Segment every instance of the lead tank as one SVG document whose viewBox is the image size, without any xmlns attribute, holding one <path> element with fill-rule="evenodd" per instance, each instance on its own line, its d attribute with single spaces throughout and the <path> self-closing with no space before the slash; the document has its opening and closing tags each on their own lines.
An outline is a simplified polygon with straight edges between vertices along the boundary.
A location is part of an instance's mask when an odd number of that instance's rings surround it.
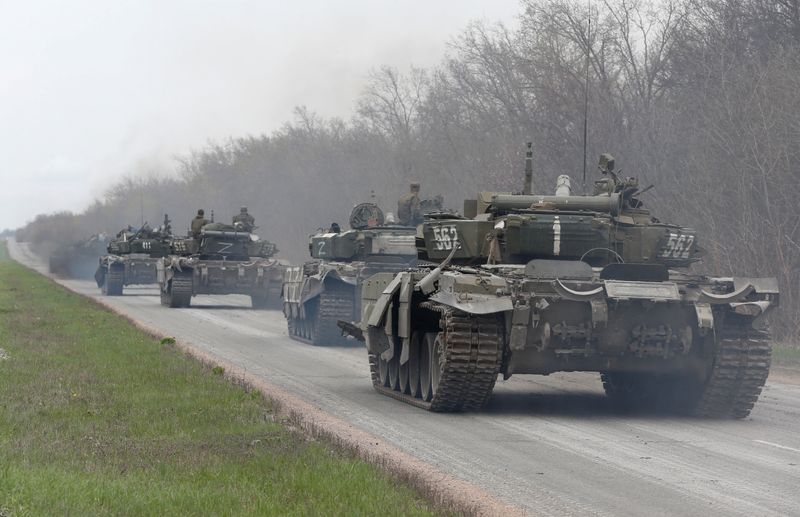
<svg viewBox="0 0 800 517">
<path fill-rule="evenodd" d="M 372 203 L 361 203 L 351 211 L 349 230 L 341 232 L 336 224 L 329 230 L 321 229 L 309 237 L 309 250 L 312 260 L 301 266 L 288 267 L 283 284 L 284 306 L 290 337 L 316 345 L 337 345 L 346 343 L 346 339 L 337 325 L 339 320 L 353 321 L 360 312 L 360 289 L 365 279 L 378 272 L 397 272 L 416 262 L 415 228 L 399 226 L 387 220 L 378 206 Z"/>
<path fill-rule="evenodd" d="M 146 222 L 138 229 L 133 229 L 129 226 L 117 233 L 116 237 L 107 244 L 107 254 L 100 257 L 98 267 L 95 273 L 95 280 L 102 293 L 108 296 L 117 296 L 123 294 L 124 286 L 153 284 L 157 283 L 157 263 L 159 259 L 168 255 L 170 251 L 171 231 L 171 224 L 166 214 L 163 225 L 154 230 Z"/>
<path fill-rule="evenodd" d="M 485 193 L 465 203 L 465 217 L 425 221 L 418 239 L 420 259 L 439 262 L 438 266 L 422 266 L 395 274 L 379 273 L 364 282 L 360 328 L 350 332 L 366 341 L 373 385 L 381 393 L 431 411 L 478 411 L 488 402 L 499 374 L 506 380 L 514 374 L 548 374 L 559 371 L 599 371 L 607 396 L 624 409 L 651 409 L 657 407 L 705 417 L 743 418 L 749 414 L 770 371 L 771 341 L 763 317 L 780 301 L 776 278 L 720 277 L 694 273 L 689 267 L 704 255 L 694 229 L 657 221 L 643 205 L 636 180 L 617 177 L 611 157 L 604 154 L 600 168 L 608 177 L 596 183 L 596 196 Z"/>
<path fill-rule="evenodd" d="M 242 222 L 231 225 L 210 222 L 201 228 L 199 238 L 179 238 L 171 240 L 171 254 L 157 262 L 157 279 L 159 284 L 162 305 L 174 308 L 190 306 L 192 296 L 207 294 L 225 295 L 232 294 L 249 295 L 252 307 L 260 309 L 281 307 L 281 282 L 288 263 L 273 256 L 279 251 L 275 245 L 246 230 Z"/>
</svg>

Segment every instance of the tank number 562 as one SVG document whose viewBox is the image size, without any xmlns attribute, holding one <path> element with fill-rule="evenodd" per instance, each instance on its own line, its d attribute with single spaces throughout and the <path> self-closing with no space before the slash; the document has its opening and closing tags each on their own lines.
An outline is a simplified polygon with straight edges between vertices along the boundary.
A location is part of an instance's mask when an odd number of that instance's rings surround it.
<svg viewBox="0 0 800 517">
<path fill-rule="evenodd" d="M 674 233 L 670 233 L 669 238 L 663 249 L 661 256 L 664 258 L 674 258 L 685 259 L 689 258 L 692 246 L 695 236 Z"/>
<path fill-rule="evenodd" d="M 432 228 L 436 249 L 439 250 L 452 250 L 453 246 L 458 241 L 458 234 L 455 226 L 441 226 Z"/>
</svg>

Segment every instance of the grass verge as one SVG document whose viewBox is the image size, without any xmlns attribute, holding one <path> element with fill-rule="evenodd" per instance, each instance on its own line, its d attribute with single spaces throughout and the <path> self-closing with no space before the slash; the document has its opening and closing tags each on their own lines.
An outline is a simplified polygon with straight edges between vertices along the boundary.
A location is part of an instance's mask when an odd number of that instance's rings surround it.
<svg viewBox="0 0 800 517">
<path fill-rule="evenodd" d="M 158 515 L 163 514 L 254 515 L 431 515 L 430 504 L 380 470 L 325 443 L 307 440 L 274 421 L 272 410 L 259 394 L 234 385 L 178 352 L 171 343 L 161 343 L 131 326 L 128 322 L 9 260 L 0 245 L 0 491 L 0 515 Z"/>
<path fill-rule="evenodd" d="M 796 369 L 800 369 L 800 347 L 793 345 L 782 344 L 776 343 L 773 347 L 772 364 L 779 367 Z"/>
</svg>

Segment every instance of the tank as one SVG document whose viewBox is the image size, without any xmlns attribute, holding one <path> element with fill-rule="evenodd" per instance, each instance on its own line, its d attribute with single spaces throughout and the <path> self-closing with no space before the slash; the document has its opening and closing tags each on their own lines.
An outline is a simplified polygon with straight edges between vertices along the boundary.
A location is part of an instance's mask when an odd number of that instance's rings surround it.
<svg viewBox="0 0 800 517">
<path fill-rule="evenodd" d="M 256 234 L 245 230 L 241 223 L 230 225 L 219 223 L 210 223 L 202 227 L 199 238 L 176 238 L 171 241 L 170 255 L 157 261 L 157 280 L 159 285 L 162 305 L 174 308 L 189 307 L 193 296 L 205 294 L 223 295 L 234 294 L 249 295 L 253 309 L 281 309 L 281 284 L 288 262 L 274 257 L 278 251 L 274 243 L 259 238 Z"/>
<path fill-rule="evenodd" d="M 97 284 L 103 294 L 109 296 L 123 295 L 124 286 L 133 285 L 157 284 L 157 271 L 156 266 L 159 259 L 168 255 L 170 250 L 171 228 L 169 219 L 165 214 L 164 223 L 154 231 L 146 222 L 138 229 L 134 229 L 129 226 L 118 232 L 115 238 L 109 241 L 106 250 L 107 254 L 100 257 L 99 264 L 94 277 Z"/>
<path fill-rule="evenodd" d="M 88 279 L 92 278 L 98 258 L 105 252 L 106 242 L 106 235 L 101 233 L 93 235 L 86 239 L 64 247 L 58 247 L 50 253 L 48 260 L 49 272 L 55 275 L 69 278 Z"/>
<path fill-rule="evenodd" d="M 335 223 L 327 230 L 321 229 L 309 237 L 309 250 L 312 260 L 303 265 L 287 268 L 283 284 L 284 312 L 287 319 L 290 338 L 316 345 L 341 345 L 347 342 L 338 326 L 340 320 L 351 322 L 360 311 L 360 290 L 365 279 L 379 272 L 399 272 L 416 262 L 415 228 L 395 225 L 390 218 L 386 218 L 378 206 L 372 203 L 363 203 L 354 207 L 349 218 L 350 229 L 342 232 Z"/>
<path fill-rule="evenodd" d="M 658 409 L 704 417 L 743 418 L 749 414 L 769 373 L 772 344 L 764 316 L 780 302 L 776 278 L 711 276 L 695 272 L 703 255 L 697 233 L 691 228 L 660 222 L 645 208 L 636 179 L 617 177 L 610 155 L 602 155 L 601 170 L 607 177 L 596 182 L 594 195 L 573 195 L 560 177 L 559 195 L 484 193 L 465 203 L 465 216 L 428 220 L 423 224 L 417 241 L 419 258 L 438 265 L 422 265 L 396 273 L 378 273 L 363 282 L 361 323 L 357 329 L 342 321 L 342 326 L 366 342 L 373 385 L 378 392 L 427 410 L 447 412 L 479 410 L 487 404 L 499 375 L 506 379 L 517 373 L 544 375 L 561 371 L 598 372 L 607 396 L 622 410 Z"/>
</svg>

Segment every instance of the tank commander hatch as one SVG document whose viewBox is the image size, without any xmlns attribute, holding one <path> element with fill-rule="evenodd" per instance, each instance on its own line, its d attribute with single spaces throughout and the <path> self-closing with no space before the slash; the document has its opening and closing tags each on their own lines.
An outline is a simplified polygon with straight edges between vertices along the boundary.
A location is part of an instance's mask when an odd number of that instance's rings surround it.
<svg viewBox="0 0 800 517">
<path fill-rule="evenodd" d="M 204 217 L 204 209 L 199 209 L 196 216 L 192 220 L 190 224 L 190 230 L 191 236 L 195 239 L 199 239 L 202 227 L 210 222 Z"/>
<path fill-rule="evenodd" d="M 423 220 L 419 196 L 420 186 L 420 182 L 410 182 L 410 192 L 398 200 L 398 205 L 397 216 L 401 225 L 408 226 L 416 226 L 424 221 Z"/>
</svg>

